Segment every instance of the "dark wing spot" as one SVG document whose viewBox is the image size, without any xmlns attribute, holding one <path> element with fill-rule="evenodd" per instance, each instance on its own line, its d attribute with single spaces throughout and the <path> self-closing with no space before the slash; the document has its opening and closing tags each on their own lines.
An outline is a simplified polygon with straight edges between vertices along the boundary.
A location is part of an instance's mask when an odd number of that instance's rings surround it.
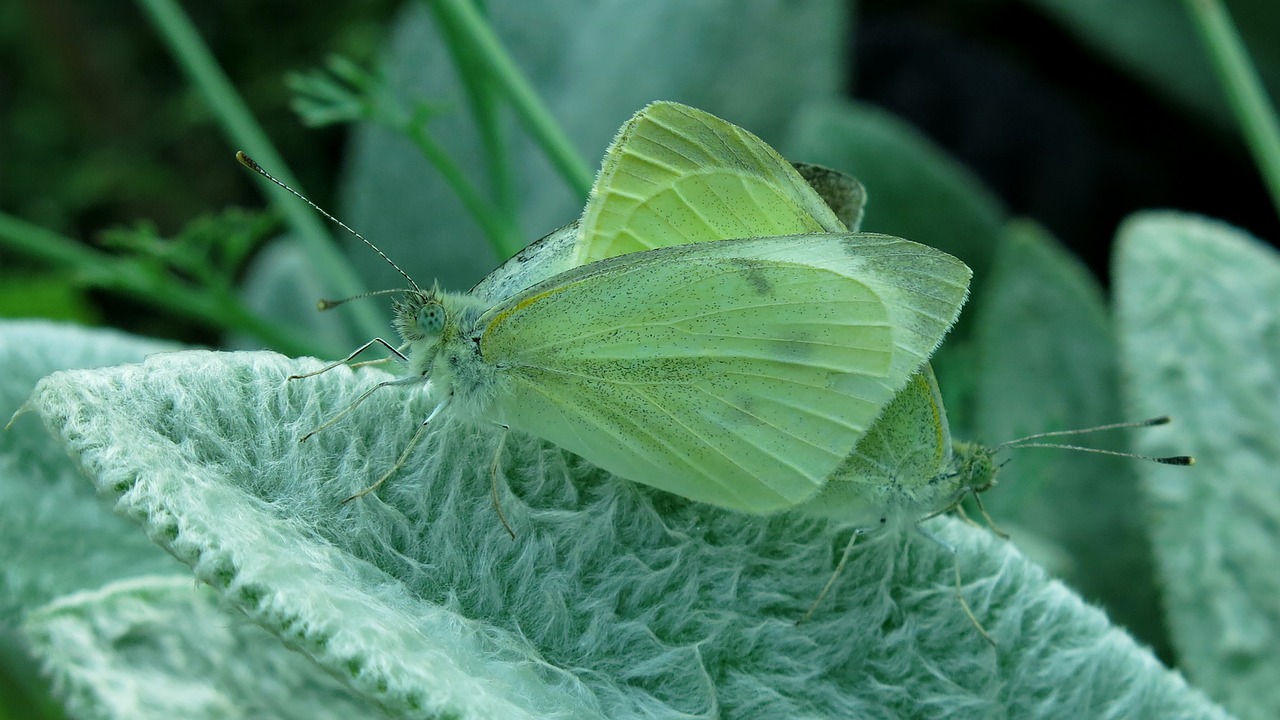
<svg viewBox="0 0 1280 720">
<path fill-rule="evenodd" d="M 743 278 L 752 291 L 761 296 L 769 294 L 772 290 L 772 285 L 762 264 L 756 261 L 746 258 L 734 258 L 729 261 L 742 273 Z"/>
</svg>

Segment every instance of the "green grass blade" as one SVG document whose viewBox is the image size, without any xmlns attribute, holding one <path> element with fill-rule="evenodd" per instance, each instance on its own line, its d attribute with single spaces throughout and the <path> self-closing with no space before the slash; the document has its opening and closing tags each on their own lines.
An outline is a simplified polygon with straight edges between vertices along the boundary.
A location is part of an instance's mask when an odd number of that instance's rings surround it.
<svg viewBox="0 0 1280 720">
<path fill-rule="evenodd" d="M 1247 144 L 1270 192 L 1278 213 L 1280 213 L 1280 123 L 1246 48 L 1229 14 L 1220 0 L 1186 0 L 1187 6 L 1201 34 Z"/>
<path fill-rule="evenodd" d="M 432 9 L 462 36 L 458 39 L 474 50 L 476 59 L 484 63 L 495 81 L 504 90 L 516 113 L 520 116 L 530 133 L 543 149 L 550 161 L 584 201 L 593 182 L 593 174 L 578 154 L 532 86 L 517 67 L 489 25 L 469 0 L 433 0 Z"/>
<path fill-rule="evenodd" d="M 300 186 L 287 168 L 284 161 L 248 109 L 181 8 L 171 0 L 138 0 L 155 26 L 159 35 L 194 85 L 206 99 L 230 142 L 238 149 L 244 150 L 283 182 L 295 188 Z M 269 186 L 268 191 L 315 260 L 316 266 L 337 294 L 347 296 L 360 293 L 365 289 L 336 247 L 318 215 L 309 207 L 276 186 Z M 357 303 L 352 306 L 351 313 L 363 335 L 374 336 L 385 331 L 387 323 L 373 305 Z M 228 162 L 234 161 L 229 151 Z"/>
</svg>

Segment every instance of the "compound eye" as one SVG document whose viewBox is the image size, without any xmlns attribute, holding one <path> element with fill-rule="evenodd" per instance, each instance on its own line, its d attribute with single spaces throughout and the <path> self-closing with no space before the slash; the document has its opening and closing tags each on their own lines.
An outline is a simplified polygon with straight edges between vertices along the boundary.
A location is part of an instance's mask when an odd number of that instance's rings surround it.
<svg viewBox="0 0 1280 720">
<path fill-rule="evenodd" d="M 432 302 L 425 305 L 419 310 L 416 320 L 420 330 L 424 333 L 430 335 L 437 335 L 441 333 L 445 319 L 445 313 L 443 308 L 440 304 Z"/>
</svg>

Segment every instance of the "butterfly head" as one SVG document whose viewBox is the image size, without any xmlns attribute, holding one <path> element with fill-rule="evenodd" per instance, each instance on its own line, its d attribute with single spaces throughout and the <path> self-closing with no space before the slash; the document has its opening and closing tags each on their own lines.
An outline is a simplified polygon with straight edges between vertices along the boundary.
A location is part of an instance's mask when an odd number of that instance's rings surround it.
<svg viewBox="0 0 1280 720">
<path fill-rule="evenodd" d="M 1004 463 L 997 463 L 994 458 L 996 454 L 1006 449 L 1021 448 L 1049 448 L 1145 460 L 1168 465 L 1189 466 L 1195 463 L 1194 458 L 1184 455 L 1157 457 L 1099 448 L 1043 441 L 1044 439 L 1085 434 L 1099 431 L 1129 428 L 1142 428 L 1167 424 L 1171 419 L 1166 416 L 1137 421 L 1116 423 L 1078 429 L 1041 432 L 989 447 L 975 443 L 953 442 L 954 470 L 952 474 L 956 479 L 957 496 L 953 507 L 967 495 L 971 494 L 992 530 L 1002 537 L 1008 537 L 997 528 L 983 509 L 979 494 L 991 488 L 996 482 L 996 476 Z"/>
<path fill-rule="evenodd" d="M 396 303 L 394 309 L 394 324 L 399 334 L 406 344 L 415 345 L 424 341 L 428 344 L 435 344 L 442 336 L 448 320 L 443 294 L 434 286 L 430 291 L 414 290 L 406 291 L 404 298 Z"/>
<path fill-rule="evenodd" d="M 975 494 L 987 491 L 996 484 L 996 479 L 1000 466 L 994 459 L 996 448 L 992 448 L 976 443 L 957 441 L 952 444 L 956 465 L 956 475 L 965 494 L 971 493 Z"/>
<path fill-rule="evenodd" d="M 402 347 L 408 357 L 407 371 L 414 375 L 432 375 L 435 358 L 451 323 L 451 317 L 445 295 L 435 286 L 426 291 L 415 289 L 407 290 L 394 306 L 394 325 L 403 342 Z"/>
</svg>

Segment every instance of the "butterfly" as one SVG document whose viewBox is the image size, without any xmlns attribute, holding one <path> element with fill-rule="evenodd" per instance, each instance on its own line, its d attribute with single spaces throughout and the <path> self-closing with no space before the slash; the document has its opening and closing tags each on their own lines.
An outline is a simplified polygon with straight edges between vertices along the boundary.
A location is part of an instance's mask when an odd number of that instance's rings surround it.
<svg viewBox="0 0 1280 720">
<path fill-rule="evenodd" d="M 435 404 L 427 422 L 445 413 L 474 422 L 493 423 L 555 443 L 617 476 L 722 507 L 760 514 L 791 508 L 813 497 L 942 340 L 965 300 L 971 272 L 960 260 L 934 248 L 880 234 L 851 232 L 797 169 L 752 134 L 708 114 L 674 103 L 653 103 L 631 119 L 612 143 L 582 218 L 525 249 L 465 294 L 422 288 L 410 278 L 394 313 L 401 344 L 382 343 L 403 361 L 404 375 L 388 385 L 423 385 Z M 813 168 L 808 174 L 838 184 L 837 176 Z"/>
</svg>

